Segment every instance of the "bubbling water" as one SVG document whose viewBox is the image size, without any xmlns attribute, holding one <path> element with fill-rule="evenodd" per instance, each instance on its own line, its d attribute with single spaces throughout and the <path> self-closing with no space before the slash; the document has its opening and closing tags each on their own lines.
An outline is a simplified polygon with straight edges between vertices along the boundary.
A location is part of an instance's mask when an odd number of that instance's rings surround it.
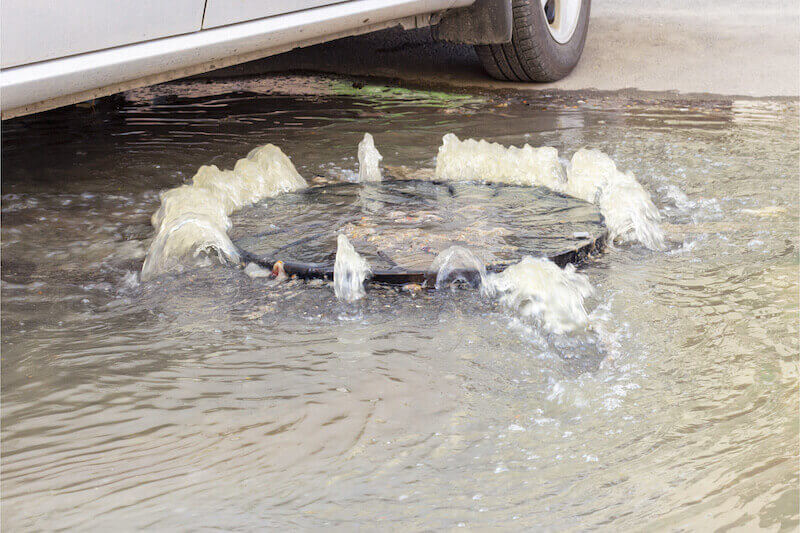
<svg viewBox="0 0 800 533">
<path fill-rule="evenodd" d="M 555 148 L 549 147 L 534 148 L 526 144 L 521 148 L 471 139 L 460 140 L 453 134 L 446 134 L 438 151 L 435 174 L 436 179 L 451 181 L 462 180 L 544 187 L 597 204 L 605 218 L 611 240 L 618 242 L 639 242 L 651 250 L 664 250 L 664 237 L 659 225 L 661 217 L 649 194 L 630 172 L 620 172 L 610 157 L 598 150 L 581 149 L 574 154 L 569 169 L 565 174 Z"/>
<path fill-rule="evenodd" d="M 157 233 L 149 249 L 142 268 L 142 280 L 145 281 L 165 272 L 180 267 L 183 258 L 211 249 L 217 252 L 221 260 L 237 262 L 239 257 L 235 247 L 226 234 L 231 226 L 229 215 L 245 206 L 282 193 L 305 188 L 307 184 L 297 171 L 289 158 L 276 146 L 269 144 L 252 150 L 246 157 L 238 160 L 233 170 L 221 170 L 215 166 L 202 166 L 194 176 L 191 185 L 182 185 L 161 193 L 161 207 L 150 219 Z"/>
<path fill-rule="evenodd" d="M 152 243 L 143 264 L 141 275 L 143 281 L 151 279 L 161 273 L 178 269 L 182 266 L 184 259 L 188 256 L 198 256 L 204 251 L 214 251 L 221 261 L 229 261 L 235 263 L 239 261 L 239 253 L 225 231 L 212 219 L 201 214 L 185 213 L 172 220 L 159 231 Z"/>
<path fill-rule="evenodd" d="M 428 269 L 430 277 L 435 276 L 435 288 L 439 290 L 458 282 L 467 283 L 474 287 L 482 286 L 486 279 L 486 270 L 483 262 L 467 248 L 460 246 L 452 246 L 439 253 Z"/>
<path fill-rule="evenodd" d="M 630 172 L 626 173 L 620 172 L 609 156 L 598 150 L 581 149 L 573 155 L 567 174 L 568 178 L 566 193 L 598 205 L 605 218 L 611 240 L 619 242 L 639 242 L 651 250 L 664 250 L 664 236 L 659 224 L 662 217 L 647 192 Z"/>
<path fill-rule="evenodd" d="M 361 256 L 357 252 L 344 234 L 339 234 L 337 240 L 337 249 L 334 267 L 334 291 L 337 299 L 347 302 L 353 302 L 365 297 L 364 281 L 371 272 L 371 268 L 367 261 Z"/>
<path fill-rule="evenodd" d="M 474 181 L 488 183 L 503 183 L 526 186 L 543 186 L 556 191 L 562 191 L 566 184 L 564 171 L 558 159 L 558 151 L 551 147 L 534 148 L 527 144 L 521 148 L 504 146 L 497 143 L 490 143 L 484 140 L 465 139 L 461 142 L 455 134 L 449 133 L 444 136 L 436 159 L 435 179 L 447 181 Z"/>
<path fill-rule="evenodd" d="M 548 259 L 527 256 L 518 263 L 510 266 L 500 273 L 490 273 L 482 287 L 483 295 L 496 298 L 505 306 L 521 316 L 539 320 L 545 328 L 555 333 L 568 333 L 586 327 L 589 321 L 589 317 L 584 306 L 584 299 L 593 293 L 593 289 L 587 277 L 576 272 L 574 265 L 568 265 L 562 269 Z"/>
<path fill-rule="evenodd" d="M 435 174 L 436 179 L 476 181 L 546 187 L 597 204 L 604 215 L 611 239 L 621 242 L 637 241 L 652 249 L 663 249 L 665 240 L 658 225 L 660 215 L 647 192 L 631 173 L 622 173 L 607 155 L 596 150 L 582 149 L 575 153 L 566 173 L 559 161 L 556 148 L 509 147 L 472 139 L 460 140 L 453 134 L 446 134 L 438 153 Z M 209 250 L 215 252 L 221 261 L 239 262 L 239 252 L 226 233 L 231 227 L 229 215 L 242 207 L 282 193 L 306 187 L 306 183 L 283 152 L 272 144 L 256 149 L 237 162 L 233 170 L 220 170 L 215 166 L 201 166 L 190 185 L 182 185 L 163 193 L 161 206 L 151 219 L 157 233 L 142 267 L 142 280 L 147 280 L 161 273 L 181 267 L 182 259 Z M 593 292 L 588 280 L 570 265 L 562 269 L 545 258 L 527 257 L 498 274 L 487 274 L 483 262 L 467 248 L 452 246 L 438 255 L 428 271 L 436 276 L 436 289 L 462 282 L 481 289 L 484 294 L 495 298 L 519 315 L 538 319 L 546 329 L 558 333 L 567 333 L 587 326 L 589 318 L 582 302 Z M 371 273 L 371 266 L 356 251 L 345 235 L 339 234 L 334 269 L 334 291 L 337 298 L 347 303 L 365 297 L 364 282 Z M 380 162 L 382 158 L 368 132 L 359 145 L 359 182 L 381 181 Z"/>
<path fill-rule="evenodd" d="M 555 333 L 569 333 L 586 327 L 589 322 L 589 316 L 584 306 L 584 299 L 593 293 L 593 289 L 587 277 L 576 272 L 574 265 L 568 265 L 563 269 L 548 259 L 527 256 L 518 263 L 510 266 L 500 273 L 487 273 L 484 265 L 477 256 L 468 249 L 460 246 L 453 246 L 439 253 L 429 269 L 429 275 L 436 276 L 436 290 L 461 282 L 480 288 L 483 296 L 496 299 L 518 316 L 538 320 L 544 328 Z"/>
<path fill-rule="evenodd" d="M 374 142 L 372 135 L 369 133 L 365 133 L 364 137 L 358 145 L 358 153 L 359 169 L 358 182 L 375 182 L 382 181 L 382 174 L 379 165 L 383 157 L 376 148 Z"/>
</svg>

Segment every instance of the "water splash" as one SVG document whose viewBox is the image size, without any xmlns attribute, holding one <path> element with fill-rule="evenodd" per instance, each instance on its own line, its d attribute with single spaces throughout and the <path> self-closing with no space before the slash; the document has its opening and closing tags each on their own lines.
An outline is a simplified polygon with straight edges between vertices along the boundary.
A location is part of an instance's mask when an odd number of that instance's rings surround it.
<svg viewBox="0 0 800 533">
<path fill-rule="evenodd" d="M 475 181 L 489 183 L 504 183 L 528 186 L 539 185 L 561 192 L 566 184 L 566 177 L 558 158 L 558 151 L 551 147 L 534 148 L 527 144 L 521 148 L 504 146 L 497 143 L 490 143 L 484 140 L 466 139 L 462 141 L 450 132 L 444 136 L 437 155 L 435 178 L 440 180 L 459 181 Z"/>
<path fill-rule="evenodd" d="M 152 278 L 161 273 L 180 268 L 187 257 L 196 257 L 205 251 L 214 251 L 221 261 L 239 262 L 239 253 L 225 231 L 213 220 L 205 216 L 192 213 L 187 213 L 173 220 L 160 230 L 149 249 L 142 268 L 141 279 L 145 281 Z"/>
<path fill-rule="evenodd" d="M 567 265 L 563 270 L 548 259 L 526 256 L 522 261 L 509 267 L 499 274 L 492 273 L 488 275 L 482 289 L 483 295 L 496 298 L 505 306 L 522 316 L 540 320 L 543 326 L 554 333 L 567 333 L 586 327 L 589 320 L 584 304 L 584 299 L 592 294 L 593 289 L 587 277 L 576 272 L 574 265 Z"/>
<path fill-rule="evenodd" d="M 582 149 L 573 155 L 569 169 L 566 193 L 598 205 L 605 218 L 611 240 L 619 242 L 640 242 L 649 249 L 660 250 L 665 249 L 664 235 L 659 225 L 661 217 L 649 194 L 630 172 L 626 173 L 620 172 L 609 156 L 598 150 Z"/>
<path fill-rule="evenodd" d="M 366 260 L 357 253 L 352 245 L 344 234 L 339 234 L 337 240 L 337 249 L 334 267 L 334 291 L 337 298 L 346 302 L 353 302 L 365 296 L 364 281 L 371 272 L 371 268 Z"/>
<path fill-rule="evenodd" d="M 594 293 L 587 277 L 576 272 L 574 265 L 567 265 L 563 270 L 548 259 L 528 256 L 518 263 L 510 266 L 500 273 L 487 273 L 481 260 L 468 249 L 460 246 L 452 246 L 441 252 L 436 258 L 429 269 L 429 276 L 436 276 L 435 289 L 439 290 L 459 282 L 465 282 L 474 287 L 480 286 L 483 296 L 498 299 L 502 304 L 521 316 L 539 320 L 545 328 L 555 333 L 567 333 L 586 327 L 589 322 L 589 316 L 584 306 L 584 299 Z"/>
<path fill-rule="evenodd" d="M 599 206 L 608 227 L 610 239 L 615 242 L 638 242 L 652 250 L 662 250 L 666 249 L 664 234 L 659 224 L 661 219 L 660 213 L 651 200 L 650 196 L 638 182 L 633 180 L 614 183 L 604 191 L 600 199 Z"/>
<path fill-rule="evenodd" d="M 559 159 L 557 149 L 549 147 L 534 148 L 526 144 L 521 148 L 471 139 L 460 140 L 452 133 L 444 136 L 438 153 L 435 174 L 436 179 L 454 181 L 472 181 L 546 187 L 597 204 L 605 218 L 611 240 L 618 242 L 639 242 L 652 250 L 663 250 L 665 246 L 664 236 L 659 224 L 661 217 L 649 194 L 631 173 L 622 173 L 607 155 L 597 150 L 582 149 L 574 154 L 566 174 Z"/>
<path fill-rule="evenodd" d="M 429 268 L 429 278 L 435 276 L 435 286 L 437 290 L 447 287 L 459 282 L 466 283 L 473 287 L 483 286 L 486 279 L 486 270 L 483 262 L 467 248 L 459 246 L 452 246 L 439 253 Z"/>
<path fill-rule="evenodd" d="M 373 138 L 370 133 L 365 133 L 364 137 L 358 146 L 359 173 L 358 182 L 375 182 L 382 181 L 382 174 L 379 165 L 383 157 L 378 151 L 375 146 Z"/>
<path fill-rule="evenodd" d="M 203 166 L 199 168 L 190 185 L 183 185 L 161 193 L 161 205 L 151 218 L 156 234 L 145 259 L 142 271 L 143 281 L 180 266 L 183 258 L 197 255 L 203 250 L 214 250 L 222 261 L 239 261 L 238 253 L 226 233 L 231 227 L 229 215 L 241 208 L 267 198 L 306 187 L 306 182 L 297 172 L 290 159 L 276 146 L 269 144 L 252 150 L 246 157 L 239 160 L 233 170 L 221 170 L 215 166 Z"/>
</svg>

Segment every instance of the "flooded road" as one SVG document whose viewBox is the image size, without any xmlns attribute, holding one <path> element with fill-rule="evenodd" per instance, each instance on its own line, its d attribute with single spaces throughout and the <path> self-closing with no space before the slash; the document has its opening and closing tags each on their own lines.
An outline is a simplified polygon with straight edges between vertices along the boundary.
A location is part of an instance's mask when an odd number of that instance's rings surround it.
<svg viewBox="0 0 800 533">
<path fill-rule="evenodd" d="M 798 528 L 798 488 L 798 107 L 796 101 L 738 100 L 649 102 L 620 94 L 530 97 L 409 91 L 322 78 L 274 78 L 255 85 L 225 82 L 164 85 L 102 102 L 98 108 L 73 107 L 2 123 L 2 522 L 10 530 L 95 529 L 357 529 L 629 529 Z M 338 302 L 329 283 L 272 282 L 214 263 L 141 283 L 139 273 L 153 233 L 149 218 L 159 207 L 158 192 L 188 182 L 201 164 L 230 168 L 254 147 L 272 142 L 286 153 L 309 184 L 356 180 L 356 147 L 366 131 L 372 134 L 387 166 L 430 169 L 445 133 L 515 145 L 554 146 L 563 160 L 587 145 L 607 152 L 621 170 L 634 172 L 661 212 L 668 249 L 654 252 L 637 245 L 616 246 L 580 269 L 595 289 L 585 303 L 593 327 L 584 332 L 556 335 L 473 291 L 407 293 L 379 288 L 354 304 Z"/>
</svg>

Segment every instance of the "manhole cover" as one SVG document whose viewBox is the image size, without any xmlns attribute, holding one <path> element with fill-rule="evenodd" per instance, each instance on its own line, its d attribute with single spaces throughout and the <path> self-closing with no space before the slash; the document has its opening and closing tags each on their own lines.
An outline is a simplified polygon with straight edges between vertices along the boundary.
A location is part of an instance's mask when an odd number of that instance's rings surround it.
<svg viewBox="0 0 800 533">
<path fill-rule="evenodd" d="M 246 257 L 266 265 L 278 259 L 298 266 L 294 273 L 316 277 L 331 277 L 339 233 L 344 233 L 358 252 L 368 261 L 376 275 L 383 271 L 398 274 L 397 282 L 406 282 L 400 274 L 425 272 L 439 253 L 456 244 L 470 249 L 491 271 L 498 271 L 528 255 L 548 257 L 561 265 L 582 260 L 587 254 L 604 246 L 606 231 L 600 211 L 592 204 L 542 188 L 468 183 L 444 183 L 416 180 L 404 180 L 359 184 L 335 184 L 284 194 L 247 208 L 234 215 L 231 236 L 239 248 L 249 252 Z"/>
</svg>

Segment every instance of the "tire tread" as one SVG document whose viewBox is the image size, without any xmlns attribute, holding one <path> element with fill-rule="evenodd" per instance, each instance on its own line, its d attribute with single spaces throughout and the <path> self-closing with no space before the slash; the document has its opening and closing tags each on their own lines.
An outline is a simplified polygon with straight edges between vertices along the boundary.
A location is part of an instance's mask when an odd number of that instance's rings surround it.
<svg viewBox="0 0 800 533">
<path fill-rule="evenodd" d="M 512 6 L 513 20 L 512 40 L 508 43 L 495 45 L 479 45 L 475 47 L 478 56 L 488 74 L 497 79 L 508 81 L 552 82 L 562 78 L 569 73 L 574 65 L 561 66 L 548 53 L 545 42 L 534 34 L 534 17 L 542 16 L 537 12 L 539 0 L 513 0 Z M 583 47 L 586 33 L 585 26 L 580 39 L 578 56 Z"/>
</svg>

